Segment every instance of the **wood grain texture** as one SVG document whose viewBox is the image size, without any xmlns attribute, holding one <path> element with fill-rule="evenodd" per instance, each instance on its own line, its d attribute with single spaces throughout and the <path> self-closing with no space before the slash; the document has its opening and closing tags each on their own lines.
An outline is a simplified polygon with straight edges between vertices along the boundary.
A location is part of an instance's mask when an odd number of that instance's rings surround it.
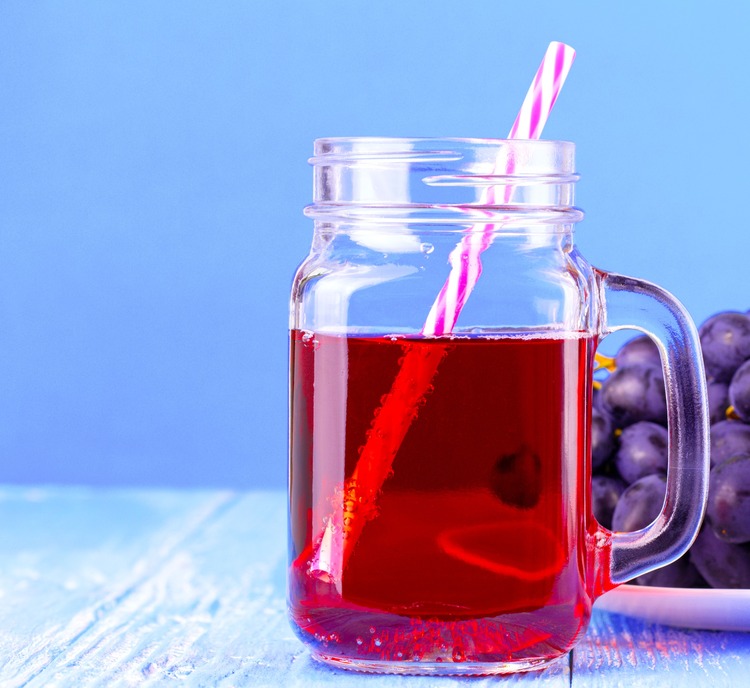
<svg viewBox="0 0 750 688">
<path fill-rule="evenodd" d="M 233 687 L 246 686 L 395 686 L 497 685 L 498 678 L 475 679 L 373 676 L 338 671 L 314 662 L 289 628 L 285 608 L 286 524 L 285 496 L 280 492 L 242 493 L 8 488 L 0 491 L 0 686 L 141 686 L 172 685 Z M 701 685 L 742 685 L 750 667 L 750 642 L 745 634 L 717 634 L 670 629 L 600 612 L 595 615 L 591 630 L 572 656 L 543 671 L 501 679 L 504 685 L 594 686 Z"/>
<path fill-rule="evenodd" d="M 722 686 L 741 686 L 750 684 L 750 634 L 738 632 L 719 632 L 674 628 L 656 624 L 645 623 L 637 619 L 595 610 L 588 632 L 573 652 L 574 685 L 612 688 L 686 686 L 692 688 Z"/>
</svg>

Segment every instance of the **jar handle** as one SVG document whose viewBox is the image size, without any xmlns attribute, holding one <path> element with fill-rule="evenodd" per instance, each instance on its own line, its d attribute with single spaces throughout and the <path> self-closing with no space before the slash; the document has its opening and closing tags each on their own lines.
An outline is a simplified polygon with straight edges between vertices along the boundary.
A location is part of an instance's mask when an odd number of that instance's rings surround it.
<svg viewBox="0 0 750 688">
<path fill-rule="evenodd" d="M 660 514 L 648 527 L 632 532 L 612 532 L 600 526 L 594 534 L 595 569 L 589 583 L 592 594 L 597 596 L 621 583 L 676 560 L 688 550 L 700 528 L 707 499 L 709 471 L 709 423 L 703 358 L 696 328 L 683 306 L 667 291 L 647 281 L 596 270 L 603 316 L 601 331 L 603 336 L 622 329 L 637 329 L 648 335 L 659 347 L 665 381 L 669 440 L 666 497 Z"/>
</svg>

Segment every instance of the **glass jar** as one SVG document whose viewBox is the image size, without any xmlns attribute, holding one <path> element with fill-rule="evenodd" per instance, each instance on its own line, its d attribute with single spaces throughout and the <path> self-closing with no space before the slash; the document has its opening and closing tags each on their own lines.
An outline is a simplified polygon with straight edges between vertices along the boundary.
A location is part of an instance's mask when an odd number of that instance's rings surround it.
<svg viewBox="0 0 750 688">
<path fill-rule="evenodd" d="M 686 551 L 699 528 L 706 499 L 708 464 L 705 382 L 694 325 L 676 299 L 653 284 L 594 269 L 575 248 L 572 230 L 583 214 L 574 205 L 574 144 L 559 141 L 353 138 L 316 141 L 314 202 L 305 213 L 316 221 L 311 252 L 296 272 L 291 299 L 290 528 L 289 607 L 293 628 L 316 658 L 345 668 L 398 673 L 475 674 L 507 673 L 543 666 L 566 653 L 585 632 L 595 598 L 623 581 L 675 560 Z M 591 416 L 594 354 L 601 337 L 623 328 L 637 328 L 652 337 L 660 349 L 666 386 L 670 439 L 667 496 L 661 515 L 647 529 L 632 533 L 613 533 L 596 522 L 591 509 Z"/>
</svg>

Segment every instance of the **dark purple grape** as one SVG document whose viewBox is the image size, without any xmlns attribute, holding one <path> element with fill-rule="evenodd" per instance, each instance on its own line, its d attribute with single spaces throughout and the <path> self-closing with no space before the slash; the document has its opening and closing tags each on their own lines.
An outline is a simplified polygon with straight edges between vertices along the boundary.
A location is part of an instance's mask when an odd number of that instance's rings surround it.
<svg viewBox="0 0 750 688">
<path fill-rule="evenodd" d="M 600 524 L 606 528 L 611 529 L 614 510 L 621 495 L 626 488 L 625 483 L 618 478 L 605 476 L 594 476 L 592 479 L 592 510 L 595 517 Z"/>
<path fill-rule="evenodd" d="M 737 312 L 722 312 L 711 317 L 701 325 L 699 333 L 707 377 L 722 382 L 728 382 L 736 370 L 746 359 L 750 358 L 750 319 L 747 315 Z"/>
<path fill-rule="evenodd" d="M 668 459 L 668 432 L 663 426 L 647 421 L 641 421 L 625 428 L 619 438 L 620 444 L 615 457 L 615 464 L 619 473 L 626 483 L 630 484 L 645 476 L 657 473 L 666 474 Z"/>
<path fill-rule="evenodd" d="M 704 527 L 701 531 L 690 549 L 690 560 L 707 582 L 714 588 L 750 588 L 750 544 L 733 544 L 725 542 L 717 538 L 711 527 Z"/>
<path fill-rule="evenodd" d="M 600 468 L 612 455 L 616 446 L 616 440 L 614 434 L 614 426 L 611 419 L 608 414 L 604 411 L 593 408 L 592 413 L 591 440 L 592 452 L 592 465 L 594 469 Z"/>
<path fill-rule="evenodd" d="M 612 529 L 616 531 L 634 531 L 644 528 L 654 521 L 662 509 L 666 492 L 666 476 L 659 474 L 653 474 L 640 479 L 632 484 L 622 494 L 615 508 L 612 521 Z"/>
<path fill-rule="evenodd" d="M 750 360 L 742 364 L 737 370 L 731 380 L 728 392 L 729 396 L 729 400 L 737 416 L 746 422 L 750 422 Z"/>
<path fill-rule="evenodd" d="M 644 335 L 635 338 L 625 343 L 620 349 L 615 357 L 615 361 L 617 368 L 622 368 L 634 365 L 646 365 L 661 368 L 661 363 L 660 354 L 657 346 L 650 337 Z"/>
<path fill-rule="evenodd" d="M 712 424 L 726 419 L 726 412 L 729 405 L 728 384 L 712 380 L 707 382 L 707 391 L 709 410 L 709 417 Z"/>
<path fill-rule="evenodd" d="M 602 410 L 601 395 L 601 388 L 594 388 L 592 392 L 592 408 L 600 411 Z"/>
<path fill-rule="evenodd" d="M 639 421 L 644 420 L 665 424 L 667 415 L 664 382 L 661 369 L 652 366 L 636 365 L 615 370 L 602 384 L 602 406 L 612 417 L 616 425 L 623 427 Z"/>
<path fill-rule="evenodd" d="M 637 577 L 634 582 L 640 585 L 648 586 L 694 588 L 707 588 L 708 584 L 690 560 L 689 554 L 685 554 L 673 563 Z"/>
<path fill-rule="evenodd" d="M 711 465 L 714 466 L 733 456 L 750 453 L 750 426 L 738 420 L 725 420 L 711 426 L 710 435 L 710 443 Z"/>
<path fill-rule="evenodd" d="M 711 469 L 707 510 L 707 517 L 716 536 L 728 543 L 750 543 L 750 453 L 727 459 Z"/>
</svg>

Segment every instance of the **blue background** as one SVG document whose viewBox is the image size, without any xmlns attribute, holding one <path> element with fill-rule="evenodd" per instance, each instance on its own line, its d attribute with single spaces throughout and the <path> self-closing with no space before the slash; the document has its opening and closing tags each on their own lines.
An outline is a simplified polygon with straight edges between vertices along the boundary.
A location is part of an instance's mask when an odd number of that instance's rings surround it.
<svg viewBox="0 0 750 688">
<path fill-rule="evenodd" d="M 287 314 L 290 277 L 309 247 L 312 226 L 300 212 L 311 196 L 311 172 L 306 163 L 315 137 L 353 135 L 504 137 L 550 39 L 569 42 L 579 54 L 544 136 L 574 140 L 578 147 L 578 204 L 588 212 L 576 236 L 583 253 L 597 266 L 656 281 L 678 295 L 698 323 L 715 311 L 750 307 L 746 205 L 750 178 L 748 4 L 733 2 L 574 2 L 285 0 L 224 1 L 32 2 L 3 0 L 0 11 L 0 481 L 181 486 L 281 486 L 285 483 Z"/>
</svg>

